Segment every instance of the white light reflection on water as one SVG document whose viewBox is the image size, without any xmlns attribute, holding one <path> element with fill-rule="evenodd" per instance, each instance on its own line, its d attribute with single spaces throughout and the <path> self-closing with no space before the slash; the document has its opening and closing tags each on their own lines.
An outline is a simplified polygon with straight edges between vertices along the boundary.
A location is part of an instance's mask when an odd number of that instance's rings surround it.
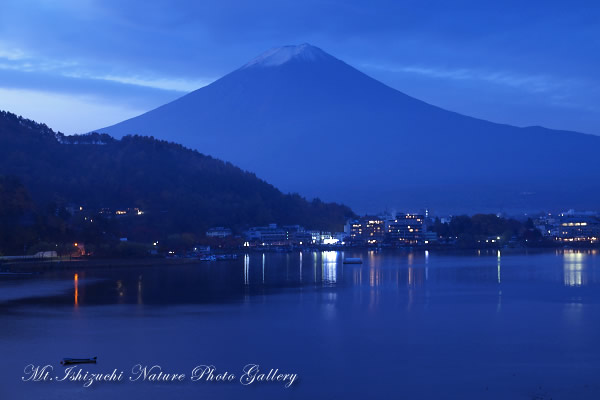
<svg viewBox="0 0 600 400">
<path fill-rule="evenodd" d="M 318 256 L 316 251 L 314 251 L 313 254 L 313 262 L 314 278 L 314 282 L 316 285 L 317 279 L 317 264 Z"/>
<path fill-rule="evenodd" d="M 565 251 L 563 255 L 563 260 L 564 286 L 577 287 L 587 284 L 587 275 L 584 266 L 584 259 L 586 254 L 575 250 L 571 251 Z"/>
<path fill-rule="evenodd" d="M 249 285 L 249 256 L 250 255 L 246 254 L 244 256 L 244 281 L 245 285 Z"/>
<path fill-rule="evenodd" d="M 301 250 L 299 253 L 299 278 L 301 284 L 302 282 L 302 272 L 303 254 Z"/>
<path fill-rule="evenodd" d="M 427 250 L 425 250 L 425 279 L 427 282 L 429 275 L 429 270 L 428 266 L 429 262 L 429 251 Z"/>
<path fill-rule="evenodd" d="M 335 284 L 337 281 L 337 251 L 322 251 L 322 278 L 323 284 Z"/>
<path fill-rule="evenodd" d="M 501 254 L 500 250 L 498 250 L 497 255 L 497 280 L 500 285 L 501 282 Z"/>
<path fill-rule="evenodd" d="M 501 284 L 501 252 L 499 249 L 497 252 L 497 280 L 498 284 Z M 502 307 L 502 291 L 499 285 L 498 293 L 497 312 L 500 312 Z"/>
</svg>

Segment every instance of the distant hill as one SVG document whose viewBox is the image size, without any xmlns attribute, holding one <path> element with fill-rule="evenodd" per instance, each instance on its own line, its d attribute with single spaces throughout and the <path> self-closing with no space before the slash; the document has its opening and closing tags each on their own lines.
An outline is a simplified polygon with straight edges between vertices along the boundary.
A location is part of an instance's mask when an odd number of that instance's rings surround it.
<svg viewBox="0 0 600 400">
<path fill-rule="evenodd" d="M 28 190 L 33 201 L 38 204 L 75 204 L 97 209 L 105 207 L 114 209 L 137 207 L 145 211 L 143 218 L 146 227 L 164 234 L 171 232 L 185 232 L 202 233 L 210 226 L 227 226 L 240 229 L 249 226 L 271 223 L 288 224 L 301 224 L 310 228 L 341 230 L 346 218 L 354 215 L 348 207 L 316 200 L 310 202 L 295 194 L 284 194 L 275 187 L 229 163 L 218 160 L 176 144 L 145 137 L 127 136 L 117 140 L 107 135 L 64 136 L 45 126 L 7 112 L 0 112 L 0 175 L 17 177 Z"/>
<path fill-rule="evenodd" d="M 255 173 L 283 190 L 345 203 L 360 212 L 377 212 L 387 207 L 412 210 L 428 207 L 440 212 L 526 211 L 562 208 L 600 208 L 600 170 L 596 161 L 600 150 L 600 137 L 537 127 L 521 128 L 484 121 L 444 110 L 408 96 L 373 79 L 316 47 L 305 44 L 273 49 L 211 84 L 170 103 L 132 119 L 98 130 L 118 137 L 128 134 L 150 135 L 177 142 L 231 162 Z"/>
</svg>

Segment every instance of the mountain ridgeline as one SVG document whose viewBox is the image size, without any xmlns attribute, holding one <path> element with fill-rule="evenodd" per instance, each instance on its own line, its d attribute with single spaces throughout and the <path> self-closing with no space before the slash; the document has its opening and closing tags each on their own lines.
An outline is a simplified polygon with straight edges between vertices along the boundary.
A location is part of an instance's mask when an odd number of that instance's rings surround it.
<svg viewBox="0 0 600 400">
<path fill-rule="evenodd" d="M 128 134 L 150 135 L 177 142 L 233 163 L 253 172 L 283 190 L 343 202 L 360 212 L 377 212 L 387 207 L 412 210 L 429 207 L 441 212 L 511 212 L 563 208 L 597 208 L 600 204 L 600 169 L 596 163 L 600 150 L 600 136 L 533 127 L 521 128 L 489 122 L 447 111 L 410 97 L 375 80 L 318 48 L 306 44 L 273 49 L 213 83 L 149 112 L 98 131 L 118 137 Z"/>
<path fill-rule="evenodd" d="M 210 157 L 176 144 L 148 137 L 126 136 L 118 141 L 105 134 L 67 136 L 53 131 L 45 125 L 36 123 L 7 112 L 0 112 L 0 175 L 13 176 L 22 182 L 33 202 L 41 207 L 48 204 L 63 205 L 72 204 L 93 209 L 109 208 L 113 209 L 138 208 L 144 211 L 144 215 L 136 219 L 136 231 L 128 233 L 143 239 L 155 238 L 168 233 L 190 232 L 200 234 L 212 226 L 227 226 L 236 229 L 275 222 L 281 224 L 301 224 L 307 227 L 334 230 L 341 230 L 346 218 L 354 215 L 348 207 L 318 200 L 308 201 L 296 194 L 284 194 L 275 187 L 229 163 Z M 19 202 L 24 204 L 26 196 L 19 195 Z"/>
</svg>

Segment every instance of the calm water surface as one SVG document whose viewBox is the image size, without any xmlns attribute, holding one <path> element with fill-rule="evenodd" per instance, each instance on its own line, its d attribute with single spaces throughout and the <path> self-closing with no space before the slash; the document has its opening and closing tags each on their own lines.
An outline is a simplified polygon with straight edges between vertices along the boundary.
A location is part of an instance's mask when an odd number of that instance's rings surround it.
<svg viewBox="0 0 600 400">
<path fill-rule="evenodd" d="M 18 278 L 0 275 L 0 398 L 20 399 L 111 398 L 180 399 L 288 399 L 596 399 L 600 396 L 600 255 L 595 251 L 564 251 L 521 254 L 489 252 L 462 254 L 390 251 L 378 252 L 321 252 L 250 254 L 231 261 L 210 262 L 194 265 L 65 270 Z M 21 382 L 26 364 L 54 365 L 54 375 L 62 376 L 61 357 L 99 357 L 98 365 L 83 366 L 91 372 L 129 371 L 134 364 L 161 365 L 164 372 L 190 373 L 195 365 L 209 364 L 240 377 L 243 366 L 257 363 L 265 374 L 272 368 L 299 374 L 298 381 L 288 390 L 280 383 L 257 383 L 247 386 L 234 383 L 152 383 L 148 382 L 94 383 L 89 389 L 76 382 Z M 363 265 L 341 264 L 344 257 L 362 257 Z"/>
</svg>

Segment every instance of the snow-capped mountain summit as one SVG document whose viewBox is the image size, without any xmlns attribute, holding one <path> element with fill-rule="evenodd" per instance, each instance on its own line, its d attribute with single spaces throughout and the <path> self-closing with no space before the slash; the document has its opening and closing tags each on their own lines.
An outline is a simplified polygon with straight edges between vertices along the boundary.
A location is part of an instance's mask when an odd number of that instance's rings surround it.
<svg viewBox="0 0 600 400">
<path fill-rule="evenodd" d="M 566 208 L 597 208 L 600 203 L 600 183 L 597 156 L 600 152 L 600 137 L 537 127 L 519 128 L 480 120 L 444 110 L 408 96 L 377 81 L 316 47 L 305 44 L 273 49 L 209 85 L 142 115 L 98 131 L 119 137 L 129 134 L 141 134 L 180 143 L 204 153 L 233 163 L 256 174 L 284 191 L 348 204 L 358 212 L 377 212 L 387 207 L 416 210 L 430 206 L 440 212 L 515 211 Z"/>
<path fill-rule="evenodd" d="M 243 66 L 242 68 L 246 68 L 254 66 L 269 67 L 279 66 L 292 60 L 313 61 L 317 61 L 321 59 L 334 58 L 319 48 L 306 43 L 299 45 L 291 45 L 274 48 L 263 53 Z"/>
</svg>

